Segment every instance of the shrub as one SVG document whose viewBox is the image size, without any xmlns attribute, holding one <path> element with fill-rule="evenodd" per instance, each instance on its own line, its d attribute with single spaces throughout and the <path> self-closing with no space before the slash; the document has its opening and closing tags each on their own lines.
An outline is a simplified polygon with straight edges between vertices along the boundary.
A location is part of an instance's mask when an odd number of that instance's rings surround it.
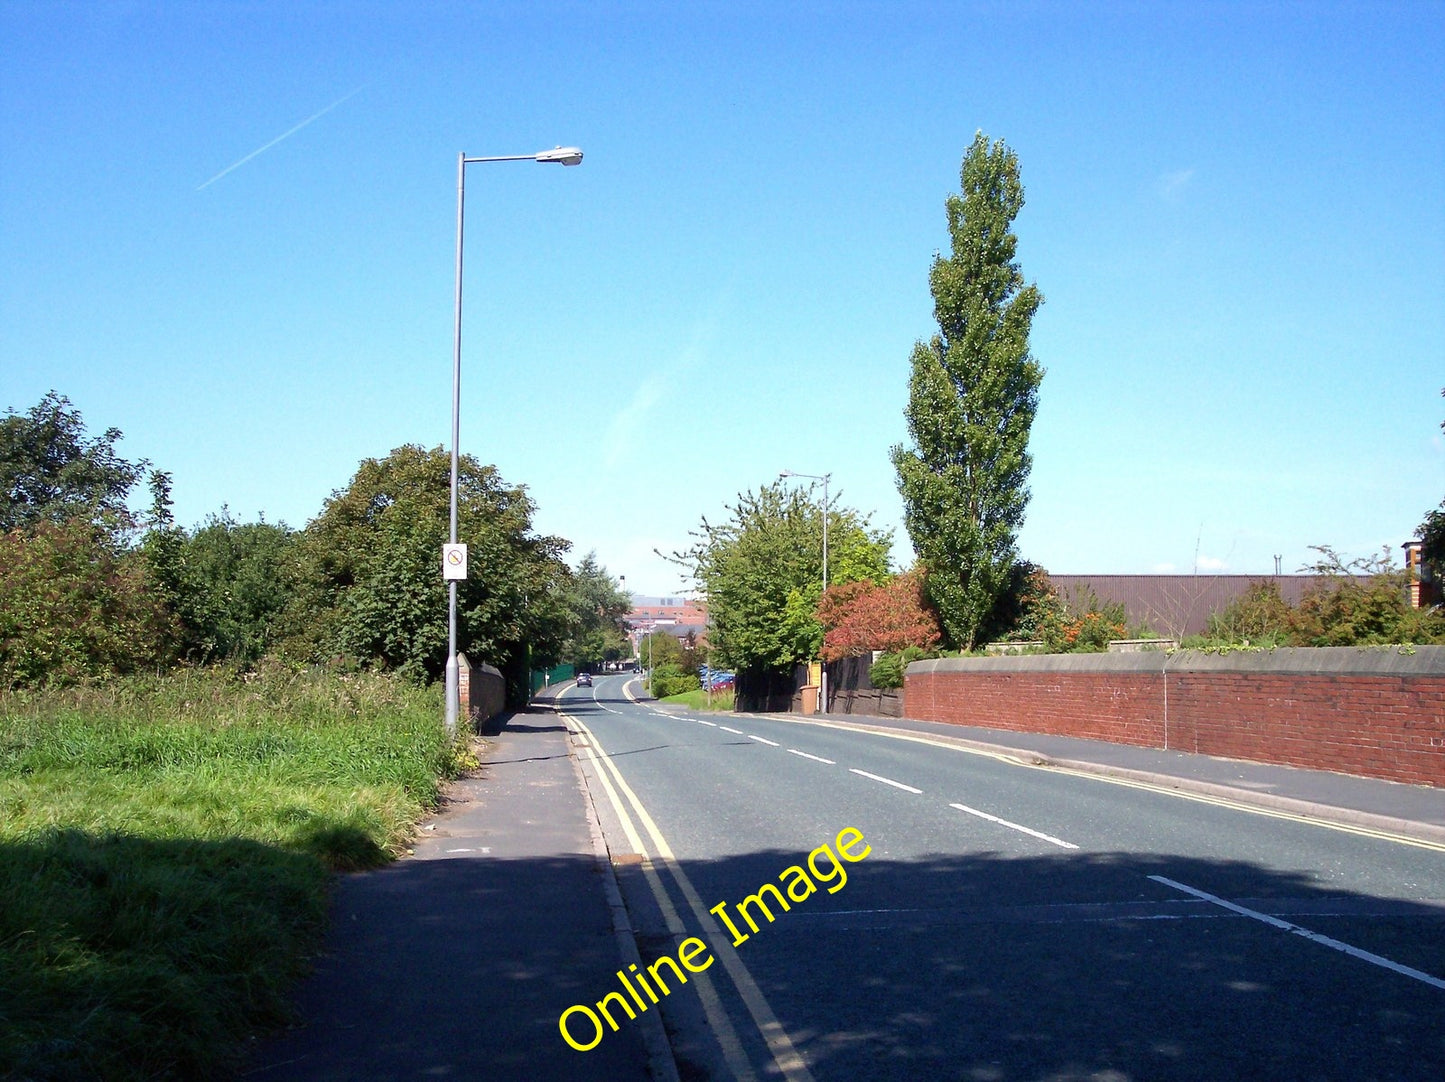
<svg viewBox="0 0 1445 1082">
<path fill-rule="evenodd" d="M 902 687 L 907 667 L 911 662 L 938 655 L 935 651 L 930 651 L 916 645 L 911 645 L 898 652 L 886 653 L 871 666 L 869 672 L 869 680 L 875 688 L 885 689 Z"/>
<path fill-rule="evenodd" d="M 1209 614 L 1207 640 L 1232 644 L 1241 643 L 1263 646 L 1287 645 L 1291 642 L 1293 611 L 1284 600 L 1276 583 L 1264 581 L 1251 584 L 1245 594 L 1231 602 L 1223 610 Z"/>
<path fill-rule="evenodd" d="M 169 662 L 175 623 L 150 590 L 143 565 L 133 552 L 122 551 L 102 527 L 77 517 L 62 524 L 38 523 L 28 532 L 14 530 L 0 534 L 0 689 L 74 683 L 89 678 L 132 671 Z"/>
<path fill-rule="evenodd" d="M 1407 597 L 1408 573 L 1395 567 L 1387 550 L 1379 557 L 1347 560 L 1329 546 L 1316 546 L 1317 561 L 1302 569 L 1319 577 L 1294 607 L 1285 602 L 1274 582 L 1253 583 L 1247 593 L 1210 618 L 1207 636 L 1190 645 L 1219 646 L 1240 644 L 1308 647 L 1445 642 L 1445 611 L 1411 609 Z"/>
<path fill-rule="evenodd" d="M 697 675 L 684 672 L 679 666 L 669 664 L 657 666 L 651 673 L 650 688 L 653 697 L 660 699 L 687 692 L 701 689 L 701 683 Z"/>
</svg>

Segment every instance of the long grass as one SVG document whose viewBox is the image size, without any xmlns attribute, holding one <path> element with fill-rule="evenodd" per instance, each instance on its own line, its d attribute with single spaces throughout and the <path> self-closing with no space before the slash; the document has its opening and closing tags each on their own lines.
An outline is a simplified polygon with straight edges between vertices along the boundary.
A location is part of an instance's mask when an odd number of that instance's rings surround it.
<svg viewBox="0 0 1445 1082">
<path fill-rule="evenodd" d="M 0 697 L 0 1076 L 5 1082 L 224 1078 L 249 1032 L 286 1020 L 286 996 L 323 932 L 330 871 L 375 866 L 399 852 L 457 761 L 440 722 L 440 695 L 375 676 L 342 677 L 275 670 L 258 677 L 211 671 L 36 695 Z"/>
</svg>

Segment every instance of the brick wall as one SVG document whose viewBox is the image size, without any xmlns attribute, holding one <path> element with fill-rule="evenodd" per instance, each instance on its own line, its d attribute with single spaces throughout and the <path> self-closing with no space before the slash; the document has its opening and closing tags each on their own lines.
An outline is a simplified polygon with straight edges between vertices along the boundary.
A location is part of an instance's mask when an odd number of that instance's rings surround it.
<svg viewBox="0 0 1445 1082">
<path fill-rule="evenodd" d="M 905 717 L 1017 731 L 1042 732 L 1342 772 L 1445 787 L 1445 647 L 1416 647 L 1410 654 L 1388 648 L 1287 649 L 1219 655 L 1180 650 L 1171 654 L 1087 655 L 945 659 L 913 663 L 906 674 Z"/>
<path fill-rule="evenodd" d="M 459 663 L 458 673 L 459 711 L 461 717 L 474 726 L 481 725 L 504 711 L 506 698 L 505 681 L 499 670 L 485 663 L 472 663 L 464 653 L 458 655 Z"/>
</svg>

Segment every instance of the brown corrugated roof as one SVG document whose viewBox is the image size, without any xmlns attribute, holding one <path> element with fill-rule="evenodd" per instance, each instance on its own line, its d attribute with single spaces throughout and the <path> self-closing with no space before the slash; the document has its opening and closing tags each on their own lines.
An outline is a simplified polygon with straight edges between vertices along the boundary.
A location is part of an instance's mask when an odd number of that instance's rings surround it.
<svg viewBox="0 0 1445 1082">
<path fill-rule="evenodd" d="M 1168 638 L 1206 632 L 1209 614 L 1224 609 L 1230 602 L 1243 595 L 1253 583 L 1271 582 L 1277 585 L 1284 600 L 1296 606 L 1309 586 L 1325 580 L 1316 575 L 1080 575 L 1052 574 L 1048 577 L 1062 597 L 1069 602 L 1091 590 L 1101 601 L 1123 603 L 1131 624 L 1145 626 Z"/>
</svg>

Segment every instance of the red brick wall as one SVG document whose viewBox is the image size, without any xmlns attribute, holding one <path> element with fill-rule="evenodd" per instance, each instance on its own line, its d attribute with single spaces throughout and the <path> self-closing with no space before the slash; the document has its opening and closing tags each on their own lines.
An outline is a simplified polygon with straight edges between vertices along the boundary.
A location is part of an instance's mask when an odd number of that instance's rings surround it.
<svg viewBox="0 0 1445 1082">
<path fill-rule="evenodd" d="M 472 664 L 464 653 L 459 655 L 459 711 L 463 719 L 473 725 L 481 725 L 505 710 L 505 681 L 499 670 L 488 664 Z"/>
<path fill-rule="evenodd" d="M 1016 731 L 1057 734 L 1445 786 L 1445 647 L 1422 647 L 1410 655 L 1339 648 L 1342 652 L 1293 650 L 1228 656 L 1177 654 L 955 659 L 911 665 L 905 685 L 905 717 Z"/>
</svg>

